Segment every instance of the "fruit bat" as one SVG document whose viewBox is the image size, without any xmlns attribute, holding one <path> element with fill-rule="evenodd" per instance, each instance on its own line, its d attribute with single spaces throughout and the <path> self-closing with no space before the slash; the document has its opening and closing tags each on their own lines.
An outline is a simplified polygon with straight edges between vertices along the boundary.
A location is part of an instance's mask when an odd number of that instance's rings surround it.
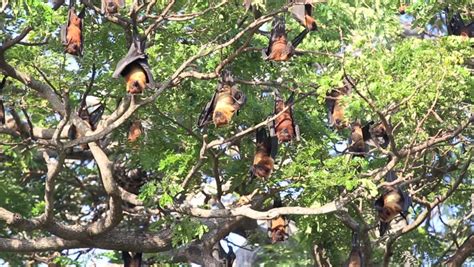
<svg viewBox="0 0 474 267">
<path fill-rule="evenodd" d="M 351 94 L 354 82 L 354 80 L 349 76 L 345 76 L 343 82 L 344 83 L 343 87 L 338 88 L 333 90 L 329 92 L 326 98 L 326 104 L 328 111 L 328 119 L 329 127 L 334 128 L 340 130 L 347 127 L 347 122 L 344 116 L 344 111 L 345 107 L 342 102 L 342 98 L 343 96 Z"/>
<path fill-rule="evenodd" d="M 377 212 L 380 223 L 379 226 L 379 232 L 381 236 L 386 232 L 389 226 L 391 221 L 399 214 L 406 220 L 406 216 L 408 213 L 408 209 L 411 204 L 411 199 L 407 193 L 403 191 L 400 187 L 396 186 L 385 186 L 384 191 L 380 197 L 376 200 L 374 205 Z M 389 171 L 385 177 L 385 179 L 388 183 L 397 179 L 395 172 Z"/>
<path fill-rule="evenodd" d="M 398 10 L 400 15 L 404 15 L 406 12 L 406 8 L 408 7 L 404 4 L 402 4 L 400 5 Z"/>
<path fill-rule="evenodd" d="M 133 143 L 133 142 L 137 141 L 140 136 L 141 136 L 143 132 L 143 128 L 141 123 L 139 120 L 135 120 L 131 125 L 129 129 L 128 136 L 128 141 Z"/>
<path fill-rule="evenodd" d="M 6 116 L 3 101 L 3 97 L 2 92 L 7 80 L 6 77 L 3 77 L 2 81 L 0 83 L 0 125 L 5 125 L 6 122 L 5 119 Z"/>
<path fill-rule="evenodd" d="M 369 129 L 371 124 L 367 124 L 363 127 L 360 122 L 356 121 L 351 126 L 351 133 L 349 141 L 349 145 L 348 150 L 353 153 L 357 156 L 364 157 L 364 155 L 367 151 L 367 149 L 365 141 L 369 139 L 370 137 Z"/>
<path fill-rule="evenodd" d="M 134 254 L 133 257 L 131 256 L 129 252 L 123 251 L 122 252 L 122 258 L 124 262 L 124 267 L 141 267 L 142 265 L 142 253 L 132 253 Z"/>
<path fill-rule="evenodd" d="M 102 0 L 101 3 L 101 12 L 105 14 L 109 14 L 110 15 L 118 13 L 119 9 L 124 7 L 125 5 L 125 4 L 124 0 Z"/>
<path fill-rule="evenodd" d="M 274 127 L 279 143 L 291 141 L 293 138 L 299 139 L 299 127 L 295 123 L 293 116 L 293 105 L 281 115 L 274 120 Z M 292 105 L 294 100 L 294 91 L 290 96 L 286 102 L 283 101 L 278 90 L 275 90 L 275 98 L 274 115 L 278 114 L 285 108 L 289 105 Z"/>
<path fill-rule="evenodd" d="M 251 171 L 252 176 L 255 176 L 263 178 L 268 178 L 271 174 L 273 170 L 274 166 L 274 160 L 276 156 L 278 148 L 278 141 L 274 133 L 274 129 L 272 128 L 270 135 L 265 128 L 261 128 L 256 131 L 256 150 L 254 158 L 253 165 Z"/>
<path fill-rule="evenodd" d="M 352 248 L 350 253 L 349 258 L 344 266 L 347 267 L 360 267 L 365 266 L 364 261 L 363 255 L 361 250 L 358 238 L 358 233 L 354 232 L 353 231 L 352 240 Z"/>
<path fill-rule="evenodd" d="M 61 27 L 61 37 L 62 43 L 65 47 L 65 52 L 77 56 L 83 56 L 83 19 L 85 15 L 85 8 L 78 14 L 76 14 L 75 8 L 71 7 L 68 12 L 68 20 L 67 24 Z"/>
<path fill-rule="evenodd" d="M 295 49 L 302 41 L 309 31 L 308 29 L 304 29 L 299 35 L 294 38 L 292 42 L 289 42 L 286 31 L 285 20 L 283 17 L 276 17 L 272 23 L 272 28 L 270 36 L 269 44 L 268 48 L 264 51 L 265 57 L 264 55 L 265 60 L 282 61 L 286 61 L 290 59 L 295 53 Z"/>
<path fill-rule="evenodd" d="M 136 36 L 133 41 L 126 56 L 119 61 L 115 70 L 112 76 L 114 78 L 119 78 L 119 76 L 125 77 L 127 93 L 134 94 L 142 93 L 146 87 L 153 88 L 155 84 L 152 73 L 147 60 L 148 57 L 145 53 L 145 40 L 140 40 L 138 36 Z"/>
<path fill-rule="evenodd" d="M 198 120 L 198 127 L 201 128 L 212 120 L 217 128 L 229 124 L 234 114 L 246 103 L 246 95 L 238 89 L 229 71 L 226 70 L 222 72 L 219 84 L 212 98 L 201 113 Z"/>
<path fill-rule="evenodd" d="M 386 148 L 388 145 L 390 141 L 387 133 L 384 124 L 380 122 L 376 125 L 370 128 L 370 132 L 369 134 L 372 139 L 376 138 L 381 147 Z M 382 142 L 379 141 L 380 138 L 384 141 Z M 368 123 L 371 124 L 373 124 L 373 122 Z"/>
<path fill-rule="evenodd" d="M 289 236 L 289 224 L 288 220 L 285 216 L 281 215 L 273 219 L 267 221 L 268 230 L 268 235 L 271 240 L 272 244 L 279 242 L 285 241 Z M 273 201 L 275 202 L 274 203 L 273 208 L 283 207 L 282 206 L 281 200 L 278 198 Z"/>
<path fill-rule="evenodd" d="M 474 37 L 474 22 L 469 23 L 471 24 L 466 25 L 461 16 L 459 12 L 456 12 L 448 23 L 447 27 L 448 29 L 448 34 L 451 35 L 455 35 L 469 37 Z"/>
<path fill-rule="evenodd" d="M 85 96 L 81 101 L 79 109 L 77 113 L 80 118 L 86 122 L 93 131 L 95 130 L 97 125 L 101 118 L 106 107 L 101 103 L 94 97 Z M 68 137 L 70 140 L 74 140 L 83 136 L 76 129 L 75 125 L 71 125 L 68 131 Z M 82 146 L 84 149 L 88 148 L 86 144 Z"/>
<path fill-rule="evenodd" d="M 307 29 L 311 31 L 315 31 L 317 30 L 317 26 L 315 20 L 312 16 L 313 2 L 313 0 L 292 0 L 289 2 L 293 2 L 293 6 L 289 8 L 290 11 L 298 22 Z"/>
<path fill-rule="evenodd" d="M 61 7 L 65 2 L 65 0 L 53 0 L 52 3 L 53 5 L 52 9 L 55 10 L 59 9 L 59 7 Z"/>
</svg>

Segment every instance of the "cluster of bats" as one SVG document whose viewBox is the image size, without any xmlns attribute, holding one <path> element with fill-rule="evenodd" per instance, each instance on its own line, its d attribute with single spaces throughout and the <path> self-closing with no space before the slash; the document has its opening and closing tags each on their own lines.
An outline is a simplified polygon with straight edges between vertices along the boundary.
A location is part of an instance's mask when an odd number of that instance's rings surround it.
<svg viewBox="0 0 474 267">
<path fill-rule="evenodd" d="M 273 115 L 281 114 L 266 128 L 261 128 L 256 131 L 256 149 L 250 172 L 252 177 L 268 178 L 272 174 L 279 143 L 289 142 L 299 138 L 299 128 L 293 117 L 294 93 L 285 101 L 276 90 Z M 342 98 L 351 94 L 356 82 L 351 77 L 345 76 L 343 81 L 344 85 L 329 92 L 326 98 L 329 126 L 337 130 L 341 130 L 350 127 L 351 131 L 348 149 L 354 156 L 364 157 L 367 152 L 367 144 L 374 142 L 384 148 L 388 147 L 389 139 L 384 124 L 371 121 L 363 125 L 358 120 L 349 124 L 344 115 L 345 105 Z M 312 17 L 313 0 L 290 0 L 294 3 L 290 10 L 294 17 L 305 29 L 291 41 L 288 40 L 284 18 L 278 16 L 273 20 L 268 48 L 263 51 L 265 60 L 274 61 L 287 61 L 295 54 L 295 50 L 309 32 L 317 30 L 316 20 Z M 211 123 L 218 127 L 228 125 L 234 116 L 246 102 L 246 95 L 239 90 L 229 70 L 224 70 L 221 74 L 217 89 L 199 117 L 198 124 L 199 129 Z M 135 34 L 127 55 L 118 62 L 112 78 L 124 77 L 127 92 L 131 94 L 140 94 L 147 88 L 153 88 L 155 84 L 151 70 L 148 64 L 144 39 Z M 405 218 L 412 199 L 399 187 L 385 186 L 383 194 L 375 201 L 375 208 L 378 214 L 380 236 L 385 233 L 391 221 L 399 214 Z M 84 44 L 83 31 L 84 8 L 77 14 L 74 5 L 74 1 L 70 0 L 67 23 L 61 27 L 61 39 L 65 53 L 82 57 Z M 83 96 L 77 113 L 94 131 L 106 107 L 102 103 L 88 104 L 86 92 Z M 284 215 L 269 221 L 268 234 L 273 243 L 286 240 L 288 236 L 288 220 Z M 459 14 L 455 13 L 447 24 L 449 34 L 474 37 L 474 22 L 466 25 Z M 110 15 L 116 14 L 125 5 L 124 0 L 102 0 L 102 13 Z M 358 238 L 354 233 L 353 244 L 348 266 L 361 266 L 363 263 Z M 143 131 L 140 121 L 134 121 L 131 125 L 128 137 L 129 142 L 135 142 Z M 71 126 L 67 135 L 72 140 L 81 137 L 75 126 Z M 5 112 L 2 100 L 0 97 L 0 125 L 5 125 Z M 53 0 L 53 8 L 57 9 L 64 4 L 65 0 Z M 385 180 L 390 182 L 396 179 L 395 172 L 389 171 Z M 250 0 L 244 0 L 244 5 L 247 10 L 255 8 Z M 0 84 L 0 93 L 6 82 L 5 77 Z M 275 201 L 274 207 L 281 207 L 281 201 Z M 404 13 L 406 8 L 400 7 L 400 14 Z"/>
</svg>

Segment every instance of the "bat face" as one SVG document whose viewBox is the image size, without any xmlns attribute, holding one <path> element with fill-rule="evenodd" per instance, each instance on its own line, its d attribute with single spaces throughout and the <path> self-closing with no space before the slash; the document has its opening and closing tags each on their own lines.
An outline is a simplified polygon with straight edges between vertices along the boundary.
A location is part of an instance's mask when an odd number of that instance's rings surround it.
<svg viewBox="0 0 474 267">
<path fill-rule="evenodd" d="M 146 74 L 144 70 L 140 65 L 136 63 L 132 63 L 126 68 L 128 68 L 125 72 L 125 76 L 127 92 L 131 94 L 138 94 L 143 92 L 146 86 L 146 80 L 147 82 Z"/>
<path fill-rule="evenodd" d="M 231 120 L 236 110 L 234 106 L 234 100 L 232 96 L 231 91 L 232 91 L 230 86 L 226 85 L 217 95 L 213 115 L 213 121 L 216 127 L 221 127 L 228 124 Z"/>
<path fill-rule="evenodd" d="M 138 140 L 142 133 L 142 126 L 140 122 L 141 121 L 134 121 L 130 127 L 128 135 L 128 141 L 130 142 L 134 142 Z"/>
<path fill-rule="evenodd" d="M 119 4 L 117 0 L 104 0 L 105 8 L 106 13 L 110 14 L 114 14 L 118 12 L 119 8 Z"/>
<path fill-rule="evenodd" d="M 271 228 L 270 230 L 272 243 L 281 242 L 285 240 L 288 234 L 286 232 L 287 224 L 286 220 L 283 216 L 279 216 L 271 221 Z"/>
<path fill-rule="evenodd" d="M 293 120 L 291 116 L 291 112 L 289 108 L 284 113 L 275 119 L 275 129 L 277 137 L 279 142 L 286 142 L 290 141 L 295 137 L 295 133 L 293 125 Z M 280 113 L 285 107 L 285 103 L 281 100 L 277 100 L 276 103 L 275 113 Z"/>
<path fill-rule="evenodd" d="M 362 260 L 360 256 L 359 251 L 358 251 L 354 249 L 351 252 L 347 266 L 350 267 L 361 267 L 362 265 Z"/>
<path fill-rule="evenodd" d="M 309 30 L 316 30 L 317 28 L 316 22 L 314 18 L 313 18 L 309 15 L 305 15 L 305 27 Z"/>
<path fill-rule="evenodd" d="M 254 173 L 257 177 L 266 178 L 270 177 L 272 173 L 274 166 L 274 161 L 269 155 L 267 152 L 257 148 L 257 152 L 254 158 L 253 169 Z"/>
</svg>

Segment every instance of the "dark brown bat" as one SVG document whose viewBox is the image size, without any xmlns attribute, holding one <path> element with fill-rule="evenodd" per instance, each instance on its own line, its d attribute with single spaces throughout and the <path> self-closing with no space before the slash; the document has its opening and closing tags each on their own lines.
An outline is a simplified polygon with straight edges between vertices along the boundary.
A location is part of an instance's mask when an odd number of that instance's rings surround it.
<svg viewBox="0 0 474 267">
<path fill-rule="evenodd" d="M 121 76 L 125 78 L 127 92 L 131 94 L 138 94 L 143 92 L 143 90 L 147 87 L 152 89 L 155 85 L 152 73 L 147 60 L 147 56 L 145 53 L 145 42 L 140 40 L 138 36 L 135 37 L 131 46 L 126 56 L 119 61 L 115 70 L 112 76 L 114 78 L 118 78 Z"/>
<path fill-rule="evenodd" d="M 140 136 L 141 136 L 143 132 L 143 128 L 141 123 L 138 119 L 131 124 L 131 125 L 129 129 L 128 137 L 128 141 L 133 143 L 133 142 L 137 141 Z"/>
<path fill-rule="evenodd" d="M 5 78 L 4 76 L 2 80 L 0 83 L 0 125 L 5 125 L 6 121 L 5 119 L 6 117 L 3 101 L 3 97 L 2 92 L 7 80 L 6 76 Z"/>
<path fill-rule="evenodd" d="M 68 14 L 68 20 L 67 24 L 61 27 L 61 38 L 62 42 L 65 47 L 65 52 L 77 56 L 83 56 L 83 41 L 84 43 L 83 34 L 83 19 L 85 15 L 85 8 L 78 14 L 76 14 L 74 7 L 70 7 Z"/>
<path fill-rule="evenodd" d="M 92 130 L 96 129 L 97 125 L 101 118 L 106 107 L 101 103 L 98 104 L 93 111 L 89 112 L 85 99 L 88 96 L 84 96 L 81 102 L 78 112 L 78 116 L 87 123 Z M 71 125 L 68 131 L 68 139 L 73 140 L 83 137 L 81 133 L 77 131 L 76 125 Z M 88 148 L 87 144 L 83 144 L 80 146 L 84 149 Z"/>
<path fill-rule="evenodd" d="M 447 24 L 448 32 L 449 35 L 456 35 L 460 36 L 469 37 L 469 38 L 474 37 L 474 22 L 469 23 L 471 24 L 466 25 L 461 16 L 459 12 L 456 12 L 452 17 Z M 446 16 L 448 16 L 448 13 L 446 13 Z"/>
<path fill-rule="evenodd" d="M 326 98 L 326 104 L 328 111 L 328 123 L 331 128 L 335 128 L 339 130 L 346 128 L 348 125 L 346 120 L 344 116 L 344 112 L 345 106 L 342 102 L 342 98 L 343 96 L 351 94 L 354 81 L 349 75 L 344 78 L 344 86 L 333 90 L 329 92 Z"/>
<path fill-rule="evenodd" d="M 385 186 L 383 194 L 377 199 L 374 206 L 377 212 L 380 223 L 379 227 L 380 237 L 385 233 L 389 226 L 391 221 L 399 214 L 406 219 L 406 215 L 408 214 L 408 209 L 411 204 L 411 199 L 406 192 L 402 191 L 400 187 L 389 186 Z M 393 181 L 397 179 L 395 172 L 391 171 L 386 174 L 385 180 L 389 182 Z"/>
<path fill-rule="evenodd" d="M 317 29 L 316 21 L 315 20 L 312 16 L 313 4 L 313 0 L 291 0 L 292 3 L 293 1 L 293 6 L 289 9 L 290 11 L 293 15 L 296 20 L 307 29 L 311 31 L 316 31 Z"/>
<path fill-rule="evenodd" d="M 299 127 L 295 123 L 293 116 L 293 107 L 291 106 L 281 115 L 274 120 L 274 126 L 278 140 L 280 143 L 284 142 L 288 142 L 294 139 L 294 138 L 298 138 Z M 288 106 L 293 104 L 294 99 L 294 94 L 293 92 L 285 103 L 279 94 L 278 90 L 275 90 L 275 100 L 274 115 L 278 114 Z"/>
<path fill-rule="evenodd" d="M 122 258 L 124 262 L 124 267 L 141 267 L 142 265 L 142 253 L 132 253 L 133 255 L 133 257 L 131 257 L 130 253 L 125 251 L 122 251 Z"/>
<path fill-rule="evenodd" d="M 268 229 L 267 228 L 268 235 L 271 240 L 272 244 L 279 242 L 285 241 L 289 236 L 289 222 L 285 215 L 281 215 L 273 219 L 267 221 L 267 225 Z M 278 198 L 273 201 L 275 202 L 274 203 L 273 208 L 283 207 L 282 206 L 281 200 Z"/>
<path fill-rule="evenodd" d="M 276 156 L 278 148 L 278 142 L 275 136 L 270 136 L 265 128 L 259 128 L 256 133 L 256 150 L 254 158 L 253 165 L 251 169 L 251 174 L 258 177 L 265 178 L 269 178 L 273 171 L 274 165 L 274 160 Z"/>
<path fill-rule="evenodd" d="M 217 128 L 229 124 L 233 116 L 246 102 L 246 95 L 238 89 L 229 71 L 225 70 L 221 75 L 221 78 L 215 93 L 202 112 L 198 120 L 198 127 L 201 128 L 212 120 Z"/>
<path fill-rule="evenodd" d="M 348 150 L 353 153 L 356 155 L 354 156 L 364 157 L 364 155 L 367 151 L 367 147 L 365 141 L 369 139 L 370 137 L 369 130 L 370 124 L 366 124 L 365 126 L 362 126 L 360 122 L 356 121 L 351 126 L 351 135 L 350 137 Z"/>
<path fill-rule="evenodd" d="M 300 44 L 309 31 L 308 29 L 304 29 L 299 35 L 294 38 L 292 42 L 289 42 L 286 31 L 285 21 L 283 17 L 275 17 L 272 26 L 271 34 L 268 48 L 264 52 L 266 60 L 279 61 L 286 61 L 290 59 L 294 55 L 296 47 Z"/>
<path fill-rule="evenodd" d="M 119 12 L 119 10 L 125 6 L 125 4 L 124 0 L 102 0 L 101 3 L 101 12 L 110 15 L 115 14 Z"/>
</svg>

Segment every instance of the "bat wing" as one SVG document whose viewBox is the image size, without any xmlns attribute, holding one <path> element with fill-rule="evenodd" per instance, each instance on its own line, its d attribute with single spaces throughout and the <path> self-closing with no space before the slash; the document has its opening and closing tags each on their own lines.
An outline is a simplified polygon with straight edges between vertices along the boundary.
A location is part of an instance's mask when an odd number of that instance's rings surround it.
<svg viewBox="0 0 474 267">
<path fill-rule="evenodd" d="M 304 0 L 295 0 L 293 6 L 289 8 L 289 10 L 297 21 L 304 26 L 305 26 L 305 17 L 306 13 L 305 2 Z"/>
<path fill-rule="evenodd" d="M 52 9 L 55 10 L 59 9 L 63 4 L 64 4 L 65 0 L 53 0 L 52 2 L 53 6 Z"/>
<path fill-rule="evenodd" d="M 402 213 L 401 211 L 402 216 L 406 219 L 406 217 L 404 217 L 408 214 L 408 210 L 412 203 L 412 199 L 411 198 L 408 194 L 408 193 L 404 191 L 399 188 L 399 193 L 402 197 L 403 198 Z"/>
<path fill-rule="evenodd" d="M 375 202 L 374 205 L 374 209 L 375 207 L 376 211 L 381 211 L 383 208 L 384 204 L 384 200 L 383 200 L 385 195 L 386 195 L 385 191 Z"/>
<path fill-rule="evenodd" d="M 76 125 L 71 125 L 68 131 L 68 136 L 69 140 L 73 140 L 76 139 L 77 134 L 77 130 L 75 126 Z"/>
<path fill-rule="evenodd" d="M 79 54 L 82 58 L 83 54 L 84 44 L 83 25 L 83 20 L 85 16 L 85 7 L 83 7 L 83 8 L 79 14 L 78 16 L 81 20 L 80 21 L 80 49 Z"/>
<path fill-rule="evenodd" d="M 309 31 L 306 27 L 304 30 L 293 39 L 291 43 L 294 50 L 300 44 L 309 32 Z"/>
<path fill-rule="evenodd" d="M 331 125 L 329 126 L 334 125 L 334 121 L 333 114 L 336 102 L 336 101 L 337 100 L 333 99 L 326 98 L 327 115 L 328 119 L 328 124 Z M 331 96 L 332 98 L 332 95 L 328 95 Z"/>
<path fill-rule="evenodd" d="M 5 123 L 5 111 L 3 101 L 2 91 L 6 83 L 6 77 L 3 77 L 2 81 L 0 83 L 0 125 L 4 125 Z"/>
<path fill-rule="evenodd" d="M 385 181 L 390 182 L 395 181 L 397 178 L 396 172 L 392 170 L 391 170 L 387 172 L 385 176 Z"/>
<path fill-rule="evenodd" d="M 371 127 L 374 123 L 375 122 L 371 121 L 369 122 L 365 125 L 362 128 L 362 133 L 364 142 L 365 141 L 367 141 L 371 139 L 370 129 Z"/>
<path fill-rule="evenodd" d="M 97 124 L 101 118 L 104 112 L 105 108 L 106 107 L 102 104 L 101 104 L 90 114 L 89 118 L 89 122 L 93 130 L 96 128 Z"/>
<path fill-rule="evenodd" d="M 147 82 L 147 86 L 152 89 L 155 85 L 152 73 L 147 60 L 147 56 L 144 51 L 145 49 L 145 42 L 137 39 L 139 38 L 135 38 L 135 39 L 130 47 L 128 52 L 125 57 L 121 59 L 118 63 L 114 72 L 112 76 L 114 78 L 118 78 L 125 75 L 124 70 L 131 64 L 135 62 L 139 64 L 144 70 L 146 74 Z"/>
<path fill-rule="evenodd" d="M 268 125 L 269 130 L 270 134 L 268 135 L 267 135 L 265 143 L 266 143 L 267 151 L 270 156 L 274 159 L 275 159 L 278 151 L 278 139 L 274 125 L 274 121 L 270 121 Z"/>
<path fill-rule="evenodd" d="M 213 111 L 214 111 L 214 106 L 217 96 L 217 90 L 213 95 L 211 100 L 207 103 L 205 107 L 201 113 L 198 120 L 198 125 L 197 123 L 198 128 L 202 128 L 207 122 L 211 120 Z"/>
</svg>

